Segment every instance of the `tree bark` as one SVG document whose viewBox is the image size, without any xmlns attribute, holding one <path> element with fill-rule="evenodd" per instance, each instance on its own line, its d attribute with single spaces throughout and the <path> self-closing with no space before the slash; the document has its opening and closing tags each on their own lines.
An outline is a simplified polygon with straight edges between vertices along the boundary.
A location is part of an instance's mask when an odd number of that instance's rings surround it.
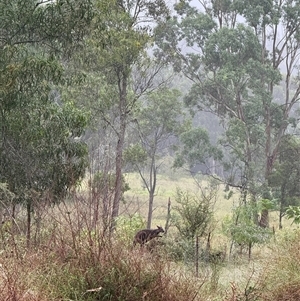
<svg viewBox="0 0 300 301">
<path fill-rule="evenodd" d="M 113 201 L 111 222 L 110 233 L 112 233 L 115 228 L 116 217 L 117 218 L 119 214 L 119 210 L 120 202 L 122 195 L 122 174 L 123 156 L 123 152 L 125 137 L 127 117 L 126 107 L 127 105 L 127 79 L 126 75 L 122 75 L 124 76 L 119 80 L 118 85 L 120 98 L 119 105 L 119 115 L 120 121 L 119 130 L 117 134 L 118 136 L 118 140 L 116 148 L 115 174 L 115 192 Z"/>
<path fill-rule="evenodd" d="M 157 177 L 156 171 L 155 158 L 153 154 L 152 160 L 150 174 L 149 193 L 149 206 L 148 211 L 147 228 L 150 229 L 151 227 L 152 218 L 153 208 L 154 194 L 156 189 L 156 185 Z"/>
<path fill-rule="evenodd" d="M 148 213 L 147 224 L 147 228 L 150 229 L 151 227 L 152 220 L 153 206 L 154 196 L 153 191 L 151 191 L 149 197 L 149 202 Z"/>
</svg>

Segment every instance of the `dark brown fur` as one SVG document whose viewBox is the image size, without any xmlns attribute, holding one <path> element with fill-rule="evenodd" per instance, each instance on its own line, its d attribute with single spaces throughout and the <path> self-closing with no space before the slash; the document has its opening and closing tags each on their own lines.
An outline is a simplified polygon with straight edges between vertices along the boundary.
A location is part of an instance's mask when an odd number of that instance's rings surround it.
<svg viewBox="0 0 300 301">
<path fill-rule="evenodd" d="M 133 245 L 135 246 L 137 243 L 141 245 L 141 246 L 143 245 L 152 239 L 158 237 L 163 237 L 158 234 L 163 233 L 164 233 L 163 227 L 157 226 L 157 229 L 144 229 L 137 232 L 134 238 Z"/>
</svg>

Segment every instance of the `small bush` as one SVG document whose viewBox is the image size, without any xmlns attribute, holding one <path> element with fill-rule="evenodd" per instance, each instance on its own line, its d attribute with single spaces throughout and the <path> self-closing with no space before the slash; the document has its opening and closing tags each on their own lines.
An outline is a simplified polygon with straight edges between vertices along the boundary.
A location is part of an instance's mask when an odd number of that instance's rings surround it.
<svg viewBox="0 0 300 301">
<path fill-rule="evenodd" d="M 117 218 L 116 235 L 118 240 L 123 242 L 128 246 L 132 244 L 134 236 L 138 230 L 145 228 L 146 224 L 146 223 L 142 217 L 142 216 L 138 214 L 133 215 L 129 217 L 125 216 L 120 216 Z"/>
<path fill-rule="evenodd" d="M 185 238 L 178 236 L 180 237 L 174 238 L 168 238 L 164 240 L 165 244 L 165 250 L 167 255 L 170 260 L 178 261 L 182 261 L 186 264 L 193 262 L 194 262 L 195 256 L 195 242 L 193 239 L 189 239 Z"/>
<path fill-rule="evenodd" d="M 224 234 L 227 235 L 234 244 L 242 249 L 248 249 L 250 257 L 250 252 L 253 245 L 258 244 L 262 245 L 270 241 L 273 233 L 269 228 L 263 228 L 254 222 L 255 209 L 252 205 L 246 204 L 248 205 L 242 205 L 234 209 L 232 217 L 226 217 L 224 220 L 222 225 Z"/>
<path fill-rule="evenodd" d="M 213 207 L 215 203 L 215 191 L 211 190 L 206 194 L 199 195 L 195 194 L 193 195 L 188 192 L 184 192 L 178 189 L 176 196 L 176 202 L 177 204 L 174 208 L 174 213 L 172 216 L 172 221 L 179 233 L 183 238 L 190 239 L 194 239 L 197 235 L 201 237 L 205 235 L 207 229 L 212 220 L 213 216 Z"/>
<path fill-rule="evenodd" d="M 107 174 L 101 171 L 100 171 L 96 173 L 95 173 L 91 182 L 90 185 L 93 193 L 98 193 L 100 194 L 105 192 L 106 191 L 110 193 L 113 193 L 115 188 L 115 178 L 116 178 L 115 174 Z M 123 193 L 129 190 L 130 190 L 129 184 L 126 182 L 124 176 L 122 176 L 122 191 Z"/>
</svg>

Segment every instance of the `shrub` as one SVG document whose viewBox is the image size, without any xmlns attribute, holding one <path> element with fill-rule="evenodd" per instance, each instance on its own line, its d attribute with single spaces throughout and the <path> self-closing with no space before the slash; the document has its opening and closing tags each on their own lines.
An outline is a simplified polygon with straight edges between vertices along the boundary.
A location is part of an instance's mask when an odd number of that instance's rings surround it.
<svg viewBox="0 0 300 301">
<path fill-rule="evenodd" d="M 146 224 L 142 216 L 137 213 L 129 217 L 121 215 L 117 218 L 116 235 L 118 240 L 123 242 L 128 246 L 132 244 L 135 233 L 139 230 L 143 228 L 145 228 Z"/>
<path fill-rule="evenodd" d="M 77 258 L 68 262 L 54 263 L 50 264 L 47 270 L 40 271 L 41 283 L 48 284 L 43 286 L 43 290 L 50 298 L 50 300 L 73 300 L 84 301 L 104 300 L 116 301 L 120 300 L 125 301 L 137 301 L 144 300 L 171 301 L 192 300 L 197 293 L 197 284 L 178 272 L 175 276 L 171 271 L 171 266 L 163 257 L 155 256 L 147 251 L 138 249 L 131 251 L 125 248 L 123 243 L 119 242 L 114 242 L 110 246 L 106 246 L 101 255 L 96 265 L 94 259 L 90 258 L 94 252 L 87 251 L 80 254 L 81 258 Z M 206 300 L 204 299 L 194 299 L 197 300 Z"/>
<path fill-rule="evenodd" d="M 184 192 L 178 189 L 177 191 L 176 198 L 177 206 L 173 207 L 175 212 L 172 217 L 172 221 L 175 226 L 180 234 L 180 236 L 186 239 L 193 239 L 197 235 L 201 237 L 205 234 L 207 229 L 209 225 L 212 220 L 213 214 L 213 206 L 215 202 L 215 195 L 207 194 L 197 195 L 195 194 L 193 195 L 188 192 Z"/>
<path fill-rule="evenodd" d="M 223 230 L 226 235 L 231 239 L 233 243 L 243 248 L 249 248 L 249 257 L 252 248 L 254 244 L 261 244 L 265 243 L 269 241 L 272 234 L 271 230 L 267 228 L 263 228 L 258 225 L 254 222 L 254 212 L 252 206 L 247 204 L 248 205 L 243 205 L 235 209 L 232 217 L 228 217 L 224 219 L 223 224 Z"/>
<path fill-rule="evenodd" d="M 105 172 L 100 171 L 96 173 L 95 173 L 91 182 L 90 185 L 92 189 L 93 193 L 98 193 L 100 194 L 106 191 L 112 194 L 115 188 L 115 174 L 103 173 Z M 130 190 L 129 184 L 126 182 L 124 176 L 122 176 L 122 191 L 123 193 L 129 190 Z"/>
<path fill-rule="evenodd" d="M 169 259 L 178 262 L 178 261 L 182 261 L 186 264 L 193 262 L 194 262 L 195 258 L 195 241 L 192 239 L 188 239 L 180 236 L 176 238 L 173 238 L 169 237 L 164 240 L 165 244 L 164 248 L 167 255 Z"/>
</svg>

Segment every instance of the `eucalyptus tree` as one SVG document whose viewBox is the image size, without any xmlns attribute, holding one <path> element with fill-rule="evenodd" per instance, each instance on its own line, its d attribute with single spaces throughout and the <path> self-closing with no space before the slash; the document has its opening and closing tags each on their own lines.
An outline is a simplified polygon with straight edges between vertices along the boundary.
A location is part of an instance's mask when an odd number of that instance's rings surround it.
<svg viewBox="0 0 300 301">
<path fill-rule="evenodd" d="M 295 125 L 295 107 L 299 100 L 300 84 L 297 70 L 299 50 L 299 33 L 300 5 L 299 1 L 254 1 L 248 2 L 237 0 L 223 1 L 199 1 L 198 6 L 193 6 L 193 1 L 181 1 L 174 6 L 177 13 L 166 26 L 160 28 L 157 33 L 160 50 L 156 52 L 167 61 L 172 62 L 176 70 L 181 71 L 192 81 L 193 85 L 186 99 L 187 104 L 198 110 L 209 110 L 218 116 L 225 129 L 225 134 L 220 141 L 231 157 L 231 161 L 227 162 L 227 166 L 233 171 L 227 179 L 228 184 L 242 189 L 244 202 L 249 191 L 254 198 L 260 190 L 259 185 L 268 189 L 268 179 L 278 156 L 279 147 L 285 134 Z M 282 93 L 277 93 L 282 88 Z"/>
<path fill-rule="evenodd" d="M 148 207 L 147 228 L 151 228 L 153 205 L 155 195 L 157 191 L 157 176 L 160 168 L 163 163 L 163 157 L 171 155 L 179 135 L 189 126 L 189 122 L 183 110 L 183 104 L 178 90 L 171 90 L 167 88 L 163 88 L 148 95 L 140 100 L 139 104 L 139 108 L 135 114 L 135 123 L 133 123 L 133 128 L 132 135 L 137 138 L 125 151 L 124 155 L 125 163 L 130 166 L 135 170 L 137 170 L 149 195 Z"/>
<path fill-rule="evenodd" d="M 270 185 L 272 189 L 272 192 L 279 208 L 279 228 L 282 228 L 282 220 L 285 215 L 287 210 L 289 206 L 300 206 L 300 190 L 298 185 L 300 177 L 300 166 L 299 161 L 300 143 L 299 138 L 291 135 L 286 135 L 284 138 L 282 143 L 279 148 L 278 160 L 275 163 L 274 168 L 269 178 Z"/>
<path fill-rule="evenodd" d="M 55 86 L 63 81 L 63 67 L 59 60 L 63 54 L 70 53 L 73 42 L 78 41 L 83 33 L 82 25 L 88 23 L 90 17 L 87 13 L 88 1 L 84 5 L 71 1 L 41 1 L 13 0 L 0 3 L 0 100 L 1 127 L 0 134 L 0 182 L 6 182 L 9 190 L 15 194 L 14 200 L 25 202 L 27 209 L 27 241 L 29 245 L 30 237 L 31 213 L 36 202 L 48 199 L 54 201 L 65 195 L 67 189 L 75 185 L 85 172 L 87 150 L 85 144 L 75 139 L 81 136 L 86 125 L 87 116 L 74 107 L 71 101 L 64 103 L 62 99 L 55 97 Z"/>
<path fill-rule="evenodd" d="M 87 46 L 91 48 L 94 63 L 97 67 L 101 76 L 102 80 L 99 84 L 99 91 L 103 83 L 106 88 L 107 96 L 100 92 L 100 104 L 97 110 L 105 120 L 107 126 L 111 127 L 115 135 L 115 190 L 112 207 L 111 216 L 111 231 L 114 227 L 114 221 L 119 213 L 119 206 L 122 195 L 122 186 L 123 152 L 125 145 L 126 130 L 139 97 L 148 91 L 154 89 L 158 81 L 154 82 L 154 77 L 158 73 L 162 66 L 159 64 L 153 65 L 146 52 L 153 40 L 152 37 L 153 26 L 158 23 L 164 22 L 168 15 L 168 9 L 164 0 L 157 0 L 153 1 L 145 0 L 118 1 L 114 0 L 100 0 L 95 2 L 95 14 L 91 28 L 91 33 L 86 40 Z"/>
</svg>

